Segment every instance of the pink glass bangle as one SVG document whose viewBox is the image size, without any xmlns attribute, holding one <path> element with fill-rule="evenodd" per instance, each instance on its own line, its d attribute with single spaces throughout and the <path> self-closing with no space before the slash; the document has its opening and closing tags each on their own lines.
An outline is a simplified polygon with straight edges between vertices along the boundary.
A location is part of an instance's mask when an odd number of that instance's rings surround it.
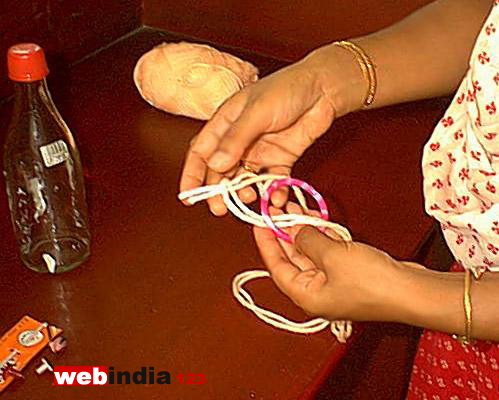
<svg viewBox="0 0 499 400">
<path fill-rule="evenodd" d="M 275 234 L 279 238 L 291 243 L 292 241 L 290 236 L 280 228 L 275 225 L 269 213 L 270 199 L 273 192 L 278 189 L 284 186 L 293 186 L 298 187 L 308 193 L 315 199 L 319 206 L 321 218 L 325 220 L 329 220 L 329 212 L 325 200 L 312 186 L 305 182 L 294 178 L 285 178 L 274 181 L 264 193 L 261 197 L 260 205 L 261 209 L 261 214 L 266 224 Z"/>
</svg>

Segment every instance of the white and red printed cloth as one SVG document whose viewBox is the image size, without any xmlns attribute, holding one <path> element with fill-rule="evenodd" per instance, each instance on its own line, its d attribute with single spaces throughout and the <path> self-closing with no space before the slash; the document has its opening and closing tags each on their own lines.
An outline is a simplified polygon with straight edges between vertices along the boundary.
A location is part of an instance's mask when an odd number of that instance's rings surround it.
<svg viewBox="0 0 499 400">
<path fill-rule="evenodd" d="M 469 64 L 469 68 L 449 108 L 435 129 L 431 138 L 425 148 L 423 158 L 424 190 L 427 212 L 440 222 L 448 245 L 458 262 L 478 276 L 486 270 L 499 271 L 499 5 L 495 0 L 493 9 L 477 39 Z"/>
<path fill-rule="evenodd" d="M 491 13 L 479 35 L 470 59 L 470 67 L 443 119 L 439 123 L 425 149 L 423 159 L 424 187 L 427 211 L 440 221 L 446 240 L 458 263 L 453 265 L 451 271 L 462 272 L 464 268 L 471 269 L 477 277 L 487 271 L 499 271 L 499 47 L 499 0 L 495 0 Z M 475 341 L 472 346 L 461 344 L 449 334 L 425 330 L 418 346 L 406 400 L 499 400 L 499 344 L 488 341 Z"/>
</svg>

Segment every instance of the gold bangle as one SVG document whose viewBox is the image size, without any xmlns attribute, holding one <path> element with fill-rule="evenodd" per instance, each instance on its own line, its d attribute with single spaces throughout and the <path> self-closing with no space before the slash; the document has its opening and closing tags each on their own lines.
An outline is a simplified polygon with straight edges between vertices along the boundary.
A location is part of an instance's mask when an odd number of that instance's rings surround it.
<svg viewBox="0 0 499 400">
<path fill-rule="evenodd" d="M 377 80 L 375 68 L 373 63 L 371 59 L 361 47 L 349 41 L 339 41 L 333 43 L 333 45 L 346 49 L 353 53 L 360 67 L 365 78 L 368 83 L 368 87 L 366 95 L 363 102 L 364 107 L 370 106 L 374 101 L 375 96 L 377 87 Z"/>
<path fill-rule="evenodd" d="M 472 313 L 471 290 L 472 274 L 470 269 L 466 269 L 464 277 L 464 294 L 463 299 L 465 322 L 465 335 L 457 337 L 458 341 L 463 344 L 471 344 L 472 342 L 471 334 L 472 328 Z"/>
</svg>

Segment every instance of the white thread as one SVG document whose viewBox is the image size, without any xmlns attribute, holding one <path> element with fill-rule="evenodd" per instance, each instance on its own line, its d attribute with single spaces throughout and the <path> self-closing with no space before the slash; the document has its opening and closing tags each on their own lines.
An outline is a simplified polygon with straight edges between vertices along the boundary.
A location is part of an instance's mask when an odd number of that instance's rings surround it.
<svg viewBox="0 0 499 400">
<path fill-rule="evenodd" d="M 277 328 L 296 333 L 308 334 L 318 332 L 330 326 L 331 331 L 342 344 L 352 335 L 352 321 L 329 321 L 321 318 L 317 318 L 304 322 L 292 321 L 278 314 L 257 305 L 249 293 L 243 288 L 244 284 L 251 280 L 271 276 L 267 270 L 249 270 L 242 272 L 235 276 L 232 283 L 232 291 L 235 298 L 246 308 L 250 310 L 259 318 L 265 322 Z M 223 197 L 225 205 L 236 216 L 247 223 L 261 227 L 268 227 L 261 215 L 255 212 L 243 203 L 237 194 L 238 190 L 253 185 L 257 186 L 260 196 L 267 190 L 274 180 L 285 178 L 288 176 L 268 174 L 256 175 L 248 171 L 231 180 L 225 178 L 218 184 L 205 186 L 182 192 L 177 196 L 181 200 L 187 200 L 191 205 L 218 195 Z M 312 216 L 297 214 L 283 214 L 270 217 L 277 227 L 284 228 L 296 225 L 311 225 L 331 229 L 346 241 L 351 241 L 351 236 L 348 230 L 341 225 Z M 308 210 L 305 197 L 299 187 L 292 187 L 300 205 L 304 210 Z"/>
</svg>

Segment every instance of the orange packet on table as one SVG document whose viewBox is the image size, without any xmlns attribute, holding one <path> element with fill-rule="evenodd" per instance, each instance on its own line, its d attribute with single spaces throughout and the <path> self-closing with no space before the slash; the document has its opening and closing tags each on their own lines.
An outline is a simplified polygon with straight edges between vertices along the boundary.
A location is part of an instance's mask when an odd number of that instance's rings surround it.
<svg viewBox="0 0 499 400">
<path fill-rule="evenodd" d="M 18 372 L 22 371 L 34 357 L 44 349 L 49 343 L 52 340 L 61 334 L 63 330 L 44 322 L 40 322 L 27 315 L 26 315 L 7 332 L 0 338 L 0 393 L 16 378 L 8 371 L 12 370 Z"/>
</svg>

